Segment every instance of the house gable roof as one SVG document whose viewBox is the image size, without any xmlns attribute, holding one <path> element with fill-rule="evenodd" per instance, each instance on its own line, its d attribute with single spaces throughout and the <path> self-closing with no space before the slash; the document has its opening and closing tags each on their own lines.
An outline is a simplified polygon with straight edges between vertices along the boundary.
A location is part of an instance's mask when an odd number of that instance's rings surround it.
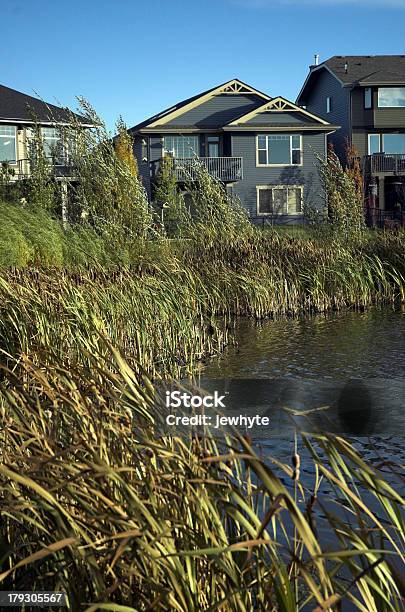
<svg viewBox="0 0 405 612">
<path fill-rule="evenodd" d="M 45 102 L 39 99 L 2 85 L 0 85 L 0 122 L 17 122 L 32 123 L 35 121 L 42 123 L 67 123 L 71 122 L 72 114 L 69 110 Z M 85 125 L 87 121 L 84 117 L 73 113 L 74 117 L 79 121 Z"/>
<path fill-rule="evenodd" d="M 254 128 L 261 127 L 269 127 L 280 128 L 287 127 L 299 129 L 303 127 L 330 130 L 336 127 L 332 125 L 323 119 L 309 112 L 280 96 L 278 96 L 268 101 L 249 112 L 230 122 L 226 125 L 226 129 L 243 127 L 244 128 L 250 127 Z M 263 115 L 263 122 L 259 121 L 259 115 Z M 297 115 L 292 121 L 293 113 Z"/>
<path fill-rule="evenodd" d="M 154 129 L 167 124 L 177 118 L 207 101 L 215 96 L 222 95 L 256 95 L 259 99 L 268 100 L 272 99 L 268 95 L 255 89 L 238 79 L 233 79 L 185 100 L 138 124 L 129 129 L 130 132 L 136 132 L 145 128 L 149 129 Z"/>
<path fill-rule="evenodd" d="M 358 85 L 405 85 L 405 55 L 390 55 L 373 56 L 333 56 L 317 66 L 312 66 L 304 84 L 297 98 L 297 103 L 304 103 L 307 92 L 316 80 L 318 72 L 327 70 L 338 80 L 343 87 L 348 87 Z"/>
</svg>

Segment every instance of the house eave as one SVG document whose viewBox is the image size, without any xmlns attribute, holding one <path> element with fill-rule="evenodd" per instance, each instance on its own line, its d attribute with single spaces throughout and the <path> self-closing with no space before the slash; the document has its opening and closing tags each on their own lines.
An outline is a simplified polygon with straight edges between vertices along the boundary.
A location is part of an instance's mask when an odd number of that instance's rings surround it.
<svg viewBox="0 0 405 612">
<path fill-rule="evenodd" d="M 238 132 L 242 131 L 255 132 L 284 132 L 288 131 L 295 132 L 310 131 L 315 132 L 324 131 L 328 133 L 332 133 L 341 127 L 340 126 L 330 125 L 325 125 L 322 124 L 318 125 L 314 125 L 310 126 L 304 125 L 298 125 L 293 127 L 289 126 L 262 126 L 258 125 L 248 126 L 240 126 L 224 127 L 223 130 L 229 132 L 229 131 Z"/>
<path fill-rule="evenodd" d="M 369 81 L 357 81 L 359 82 L 353 85 L 370 87 L 369 86 L 387 87 L 385 86 L 405 86 L 405 80 L 400 80 L 402 81 L 393 81 L 385 82 L 377 81 L 373 82 Z"/>
<path fill-rule="evenodd" d="M 137 132 L 133 132 L 136 134 L 175 134 L 198 133 L 211 133 L 224 131 L 222 127 L 200 128 L 195 127 L 185 128 L 163 125 L 152 128 L 143 128 Z"/>
<path fill-rule="evenodd" d="M 296 104 L 300 105 L 301 104 L 300 100 L 304 93 L 306 89 L 308 83 L 312 76 L 313 75 L 323 69 L 327 70 L 340 84 L 343 87 L 352 85 L 346 85 L 329 67 L 325 64 L 319 64 L 321 65 L 311 68 L 309 74 L 308 74 L 304 83 L 296 99 Z"/>
<path fill-rule="evenodd" d="M 0 119 L 0 123 L 14 124 L 33 125 L 37 124 L 42 125 L 53 126 L 57 125 L 62 126 L 71 126 L 73 122 L 62 121 L 52 120 L 54 121 L 46 120 L 41 120 L 35 121 L 27 119 L 20 119 L 8 117 L 7 118 L 1 117 Z M 97 127 L 95 124 L 80 123 L 80 127 L 92 128 Z"/>
</svg>

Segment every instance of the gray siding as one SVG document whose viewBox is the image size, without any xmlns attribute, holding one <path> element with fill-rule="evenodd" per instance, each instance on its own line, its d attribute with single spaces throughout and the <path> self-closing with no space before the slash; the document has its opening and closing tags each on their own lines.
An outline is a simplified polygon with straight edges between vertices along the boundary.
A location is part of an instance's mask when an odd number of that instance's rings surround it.
<svg viewBox="0 0 405 612">
<path fill-rule="evenodd" d="M 162 125 L 162 129 L 166 131 L 169 126 L 195 126 L 201 128 L 207 128 L 222 127 L 223 125 L 252 110 L 266 101 L 255 95 L 230 95 L 222 94 L 211 98 L 193 109 L 181 114 L 169 122 Z"/>
<path fill-rule="evenodd" d="M 313 124 L 314 120 L 304 114 L 297 111 L 288 112 L 274 111 L 268 111 L 266 112 L 258 113 L 243 125 L 257 125 L 262 126 L 267 125 L 285 125 L 308 124 Z"/>
<path fill-rule="evenodd" d="M 374 113 L 374 124 L 375 128 L 405 128 L 405 108 L 375 108 Z"/>
<path fill-rule="evenodd" d="M 363 129 L 353 129 L 352 138 L 352 143 L 354 148 L 359 156 L 363 156 L 368 154 L 368 131 Z"/>
<path fill-rule="evenodd" d="M 232 136 L 232 155 L 243 157 L 243 180 L 235 183 L 233 187 L 233 193 L 238 196 L 253 220 L 257 220 L 257 197 L 256 186 L 273 185 L 304 185 L 304 202 L 320 209 L 324 206 L 321 185 L 317 169 L 317 155 L 325 157 L 325 133 L 303 133 L 303 166 L 270 167 L 256 167 L 256 134 L 252 132 L 234 132 Z M 281 218 L 280 221 L 291 220 L 300 221 L 300 217 L 292 216 Z M 260 220 L 264 217 L 260 216 Z"/>
<path fill-rule="evenodd" d="M 345 158 L 346 138 L 350 138 L 350 92 L 348 88 L 343 88 L 337 79 L 326 70 L 320 70 L 316 82 L 307 96 L 306 105 L 308 111 L 323 118 L 332 124 L 342 126 L 335 133 L 329 136 L 329 140 L 333 145 L 337 154 L 343 159 Z M 328 96 L 332 98 L 332 109 L 330 113 L 326 113 L 326 99 Z"/>
<path fill-rule="evenodd" d="M 354 130 L 357 128 L 365 128 L 373 126 L 374 122 L 374 113 L 373 109 L 364 109 L 364 88 L 357 87 L 352 90 L 351 98 L 352 106 L 352 129 Z M 374 107 L 375 100 L 373 105 Z"/>
</svg>

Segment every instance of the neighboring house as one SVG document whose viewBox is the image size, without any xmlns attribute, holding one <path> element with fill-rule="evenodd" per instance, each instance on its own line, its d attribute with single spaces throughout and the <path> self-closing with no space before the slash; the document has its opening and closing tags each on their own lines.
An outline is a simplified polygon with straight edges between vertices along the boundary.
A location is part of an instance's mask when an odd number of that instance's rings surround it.
<svg viewBox="0 0 405 612">
<path fill-rule="evenodd" d="M 33 161 L 32 155 L 30 155 L 29 145 L 34 124 L 40 125 L 45 153 L 51 162 L 55 178 L 59 180 L 67 179 L 71 173 L 68 157 L 68 152 L 63 142 L 58 127 L 71 123 L 72 116 L 70 111 L 48 103 L 10 88 L 0 85 L 0 164 L 5 163 L 13 170 L 12 180 L 16 180 L 29 178 Z M 76 119 L 86 127 L 86 123 L 82 116 L 76 115 Z"/>
<path fill-rule="evenodd" d="M 340 158 L 344 161 L 346 140 L 350 142 L 361 159 L 365 178 L 366 198 L 372 208 L 378 210 L 380 219 L 394 219 L 399 212 L 402 218 L 405 205 L 405 55 L 398 56 L 334 56 L 318 65 L 313 65 L 297 99 L 297 104 L 329 121 L 340 125 L 341 129 L 329 136 Z"/>
<path fill-rule="evenodd" d="M 325 205 L 317 169 L 317 157 L 326 157 L 326 136 L 338 127 L 281 97 L 273 97 L 261 92 L 237 79 L 233 79 L 221 85 L 185 100 L 133 127 L 129 131 L 134 138 L 134 150 L 145 186 L 150 198 L 153 191 L 153 181 L 161 159 L 166 155 L 172 155 L 179 188 L 186 191 L 187 187 L 186 175 L 190 176 L 196 156 L 204 165 L 210 174 L 222 181 L 230 192 L 239 197 L 254 223 L 272 219 L 284 222 L 302 222 L 304 202 L 320 209 Z"/>
</svg>

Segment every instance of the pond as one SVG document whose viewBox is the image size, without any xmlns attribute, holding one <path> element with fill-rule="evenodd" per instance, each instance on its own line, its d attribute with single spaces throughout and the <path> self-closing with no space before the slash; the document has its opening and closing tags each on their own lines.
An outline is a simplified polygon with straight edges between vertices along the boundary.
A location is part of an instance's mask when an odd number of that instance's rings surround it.
<svg viewBox="0 0 405 612">
<path fill-rule="evenodd" d="M 350 440 L 363 458 L 376 466 L 397 491 L 401 484 L 390 464 L 405 465 L 405 313 L 384 309 L 364 312 L 349 312 L 256 322 L 248 319 L 237 320 L 235 331 L 236 346 L 231 346 L 219 357 L 201 366 L 199 382 L 202 388 L 221 390 L 226 395 L 224 414 L 265 414 L 270 416 L 270 427 L 248 430 L 260 454 L 266 458 L 274 457 L 291 465 L 291 456 L 294 451 L 294 422 L 307 431 L 330 431 L 343 434 Z M 311 490 L 315 480 L 315 470 L 308 452 L 298 438 L 298 451 L 301 456 L 301 482 Z M 321 488 L 324 495 L 332 502 L 336 494 L 331 485 L 324 480 Z M 331 543 L 327 524 L 320 522 L 320 536 L 323 541 Z M 376 501 L 367 493 L 364 500 L 374 510 Z M 296 416 L 302 410 L 316 410 L 304 419 Z M 290 490 L 293 486 L 291 479 L 281 475 L 282 480 Z M 317 513 L 319 518 L 324 519 L 322 512 Z"/>
<path fill-rule="evenodd" d="M 405 448 L 403 434 L 405 430 L 405 313 L 386 309 L 376 309 L 365 312 L 344 312 L 287 319 L 266 320 L 259 322 L 248 319 L 237 320 L 235 331 L 235 346 L 229 346 L 222 355 L 204 364 L 199 372 L 199 383 L 203 389 L 217 389 L 226 395 L 224 413 L 265 414 L 270 416 L 270 427 L 254 428 L 248 432 L 254 440 L 277 452 L 278 459 L 287 460 L 291 456 L 294 422 L 307 431 L 330 431 L 348 436 L 364 457 L 372 461 L 393 458 L 399 463 L 405 463 Z M 298 415 L 300 411 L 316 410 L 304 418 Z"/>
</svg>

